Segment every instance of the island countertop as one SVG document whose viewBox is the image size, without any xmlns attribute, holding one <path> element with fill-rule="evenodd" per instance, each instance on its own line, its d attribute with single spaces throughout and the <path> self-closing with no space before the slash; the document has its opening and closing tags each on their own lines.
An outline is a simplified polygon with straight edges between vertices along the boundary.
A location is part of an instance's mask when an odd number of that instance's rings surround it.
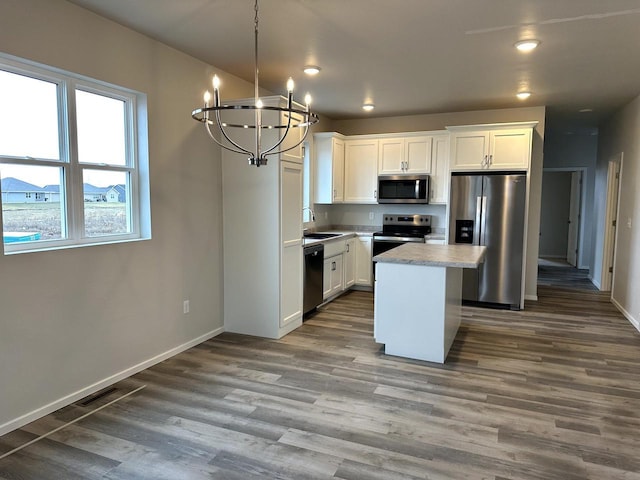
<svg viewBox="0 0 640 480">
<path fill-rule="evenodd" d="M 477 268 L 479 264 L 483 262 L 486 250 L 486 246 L 458 245 L 438 245 L 418 243 L 407 243 L 398 247 L 375 256 L 372 261 L 383 263 L 393 263 L 417 265 L 447 267 L 470 268 Z"/>
</svg>

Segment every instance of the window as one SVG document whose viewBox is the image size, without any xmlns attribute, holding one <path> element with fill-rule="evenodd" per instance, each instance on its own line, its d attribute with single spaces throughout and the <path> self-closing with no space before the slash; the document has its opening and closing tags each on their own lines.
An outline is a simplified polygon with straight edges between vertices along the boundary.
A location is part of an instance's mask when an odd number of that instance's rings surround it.
<svg viewBox="0 0 640 480">
<path fill-rule="evenodd" d="M 64 72 L 0 56 L 0 146 L 0 195 L 4 252 L 9 253 L 150 238 L 150 221 L 148 191 L 148 154 L 140 145 L 146 146 L 146 118 L 141 106 L 147 101 L 143 94 Z"/>
</svg>

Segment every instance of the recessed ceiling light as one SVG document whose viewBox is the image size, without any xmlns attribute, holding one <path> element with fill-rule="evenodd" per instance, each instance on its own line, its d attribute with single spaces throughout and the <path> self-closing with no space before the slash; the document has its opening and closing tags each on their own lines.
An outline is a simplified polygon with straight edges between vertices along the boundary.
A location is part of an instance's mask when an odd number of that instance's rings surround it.
<svg viewBox="0 0 640 480">
<path fill-rule="evenodd" d="M 515 95 L 521 100 L 524 100 L 530 97 L 531 96 L 531 92 L 525 91 L 521 92 L 519 92 Z"/>
<path fill-rule="evenodd" d="M 589 108 L 584 108 L 579 110 L 579 113 L 588 113 L 593 112 L 593 109 Z"/>
<path fill-rule="evenodd" d="M 528 39 L 526 40 L 522 40 L 515 43 L 514 45 L 519 51 L 524 52 L 529 52 L 533 50 L 539 46 L 541 42 L 538 40 L 532 39 Z"/>
<path fill-rule="evenodd" d="M 366 111 L 371 111 L 375 108 L 374 104 L 370 103 L 365 103 L 364 105 L 363 103 L 362 109 Z"/>
<path fill-rule="evenodd" d="M 313 76 L 313 75 L 317 75 L 320 71 L 321 70 L 320 67 L 313 65 L 306 65 L 303 70 L 305 74 Z"/>
</svg>

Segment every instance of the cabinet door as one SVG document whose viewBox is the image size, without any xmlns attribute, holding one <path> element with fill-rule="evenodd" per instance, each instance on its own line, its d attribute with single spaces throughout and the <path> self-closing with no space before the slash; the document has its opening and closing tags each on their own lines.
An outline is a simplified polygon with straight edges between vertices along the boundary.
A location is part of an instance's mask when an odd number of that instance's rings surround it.
<svg viewBox="0 0 640 480">
<path fill-rule="evenodd" d="M 332 296 L 339 293 L 343 291 L 343 254 L 335 256 L 331 258 L 331 291 L 330 295 Z"/>
<path fill-rule="evenodd" d="M 331 296 L 331 282 L 332 262 L 332 258 L 325 258 L 323 264 L 323 300 L 325 300 Z"/>
<path fill-rule="evenodd" d="M 351 238 L 345 242 L 345 252 L 343 256 L 344 262 L 343 269 L 344 267 L 344 289 L 348 289 L 355 284 L 356 254 L 356 238 Z"/>
<path fill-rule="evenodd" d="M 280 168 L 281 182 L 281 196 L 280 200 L 281 222 L 281 228 L 280 303 L 280 327 L 285 327 L 288 323 L 302 318 L 303 301 L 303 261 L 302 234 L 303 225 L 302 220 L 302 165 L 298 163 L 281 162 Z"/>
<path fill-rule="evenodd" d="M 492 131 L 490 137 L 489 160 L 489 168 L 496 169 L 504 169 L 508 168 L 525 169 L 529 167 L 531 148 L 531 129 L 510 129 L 502 131 Z"/>
<path fill-rule="evenodd" d="M 432 170 L 432 137 L 428 136 L 416 136 L 414 137 L 407 137 L 405 140 L 405 173 L 416 174 L 429 174 Z"/>
<path fill-rule="evenodd" d="M 285 150 L 295 145 L 295 147 L 282 153 L 280 156 L 281 159 L 289 162 L 302 163 L 303 161 L 302 144 L 296 145 L 301 141 L 303 130 L 302 128 L 290 128 L 279 150 Z M 292 122 L 300 122 L 302 117 L 297 114 L 292 114 Z M 286 125 L 288 120 L 288 113 L 282 113 L 282 123 Z M 283 131 L 278 133 L 284 133 L 284 129 Z"/>
<path fill-rule="evenodd" d="M 315 203 L 327 204 L 338 203 L 342 203 L 344 198 L 344 141 L 332 134 L 321 133 L 314 135 L 315 173 Z"/>
<path fill-rule="evenodd" d="M 358 140 L 345 142 L 345 190 L 344 201 L 347 203 L 377 203 L 377 176 L 378 154 L 378 140 Z"/>
<path fill-rule="evenodd" d="M 355 281 L 356 285 L 367 286 L 372 286 L 372 237 L 368 236 L 357 236 L 358 241 L 356 245 L 356 279 Z"/>
<path fill-rule="evenodd" d="M 488 132 L 482 131 L 474 131 L 476 132 L 452 133 L 450 145 L 451 147 L 451 170 L 474 170 L 483 169 L 487 162 L 489 147 L 489 136 Z"/>
<path fill-rule="evenodd" d="M 403 138 L 386 138 L 379 141 L 379 174 L 383 175 L 388 174 L 397 174 L 404 173 L 405 151 L 405 143 Z"/>
<path fill-rule="evenodd" d="M 430 204 L 444 204 L 448 203 L 449 179 L 449 137 L 445 135 L 433 137 L 432 155 L 431 190 Z"/>
<path fill-rule="evenodd" d="M 344 141 L 334 138 L 332 141 L 332 178 L 333 192 L 332 203 L 342 203 L 344 200 L 344 168 L 345 148 Z"/>
</svg>

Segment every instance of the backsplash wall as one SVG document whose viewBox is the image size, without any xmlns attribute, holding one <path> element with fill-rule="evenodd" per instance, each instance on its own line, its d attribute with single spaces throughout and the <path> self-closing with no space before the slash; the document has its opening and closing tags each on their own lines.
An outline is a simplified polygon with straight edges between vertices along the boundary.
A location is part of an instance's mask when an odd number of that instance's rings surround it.
<svg viewBox="0 0 640 480">
<path fill-rule="evenodd" d="M 315 229 L 321 229 L 330 226 L 338 225 L 372 227 L 381 227 L 383 214 L 423 214 L 432 216 L 432 228 L 434 232 L 443 232 L 446 228 L 446 205 L 411 205 L 407 204 L 399 205 L 388 204 L 384 205 L 372 204 L 337 204 L 333 205 L 315 204 L 314 209 L 316 216 Z M 373 219 L 370 219 L 370 213 L 373 213 Z"/>
</svg>

